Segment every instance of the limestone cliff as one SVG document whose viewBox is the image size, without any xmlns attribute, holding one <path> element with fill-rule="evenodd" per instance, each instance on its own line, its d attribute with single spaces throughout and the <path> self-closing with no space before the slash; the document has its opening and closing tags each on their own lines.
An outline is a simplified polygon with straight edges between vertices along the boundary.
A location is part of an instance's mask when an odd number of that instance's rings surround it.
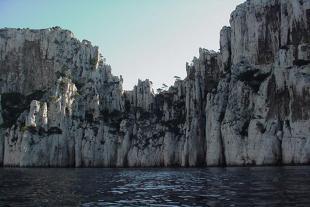
<svg viewBox="0 0 310 207">
<path fill-rule="evenodd" d="M 139 81 L 132 91 L 122 91 L 122 77 L 117 77 L 112 75 L 110 66 L 106 64 L 97 47 L 85 40 L 81 42 L 75 38 L 71 32 L 57 27 L 39 30 L 23 29 L 0 29 L 0 165 L 5 166 L 88 167 L 191 166 L 303 164 L 310 164 L 310 0 L 249 0 L 236 8 L 231 16 L 230 27 L 224 27 L 220 34 L 220 52 L 216 52 L 200 49 L 199 56 L 186 66 L 187 76 L 184 80 L 178 80 L 168 90 L 154 94 L 151 80 Z"/>
</svg>

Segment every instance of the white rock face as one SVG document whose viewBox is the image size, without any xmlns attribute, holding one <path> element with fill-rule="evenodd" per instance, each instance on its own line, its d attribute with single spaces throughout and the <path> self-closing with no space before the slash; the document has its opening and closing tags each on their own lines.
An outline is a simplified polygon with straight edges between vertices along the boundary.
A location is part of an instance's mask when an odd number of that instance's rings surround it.
<svg viewBox="0 0 310 207">
<path fill-rule="evenodd" d="M 4 147 L 4 132 L 3 127 L 0 127 L 0 166 L 4 165 L 3 164 Z M 2 113 L 1 94 L 0 96 L 0 126 L 2 126 L 3 122 Z"/>
<path fill-rule="evenodd" d="M 225 80 L 218 85 L 216 95 L 209 94 L 206 110 L 207 165 L 217 165 L 221 163 L 228 165 L 251 165 L 296 164 L 309 163 L 309 148 L 308 144 L 310 136 L 308 127 L 301 129 L 301 126 L 309 125 L 309 98 L 310 79 L 306 72 L 310 68 L 308 58 L 310 38 L 309 21 L 309 1 L 253 1 L 249 0 L 237 8 L 232 14 L 231 23 L 232 30 L 231 37 L 232 59 L 230 83 L 223 88 L 223 84 L 227 84 Z"/>
<path fill-rule="evenodd" d="M 222 64 L 221 65 L 221 71 L 224 73 L 228 71 L 226 70 L 229 70 L 231 63 L 231 27 L 223 27 L 220 33 L 220 52 Z"/>
<path fill-rule="evenodd" d="M 185 79 L 186 97 L 186 126 L 185 143 L 183 149 L 182 156 L 182 166 L 193 166 L 202 165 L 205 161 L 205 114 L 206 96 L 216 87 L 220 70 L 218 64 L 218 60 L 219 54 L 217 53 L 208 51 L 204 49 L 199 49 L 199 58 L 194 58 L 192 65 L 187 65 L 187 78 Z"/>
<path fill-rule="evenodd" d="M 232 59 L 233 64 L 236 64 L 245 58 L 252 64 L 270 64 L 275 62 L 279 48 L 283 48 L 287 49 L 287 45 L 292 45 L 296 50 L 300 44 L 309 44 L 310 29 L 309 28 L 309 16 L 310 2 L 307 0 L 265 0 L 261 1 L 253 0 L 247 0 L 246 2 L 238 6 L 236 10 L 232 13 L 230 22 L 232 28 L 231 37 Z M 293 55 L 296 60 L 299 54 L 293 54 Z"/>
<path fill-rule="evenodd" d="M 155 102 L 154 104 L 155 99 L 151 81 L 149 81 L 148 79 L 144 81 L 138 80 L 138 82 L 137 86 L 134 87 L 133 91 L 129 91 L 125 92 L 126 99 L 129 101 L 130 105 L 140 108 L 146 111 L 150 111 L 153 109 Z"/>
<path fill-rule="evenodd" d="M 242 4 L 231 14 L 231 27 L 223 27 L 220 33 L 220 53 L 199 49 L 199 56 L 186 66 L 187 76 L 184 80 L 178 80 L 168 90 L 155 94 L 150 80 L 139 81 L 132 91 L 123 91 L 122 86 L 123 79 L 112 75 L 110 66 L 105 63 L 97 47 L 92 46 L 89 41 L 75 39 L 72 32 L 57 27 L 40 30 L 18 29 L 0 29 L 0 165 L 27 167 L 41 166 L 66 167 L 135 167 L 158 166 L 194 166 L 306 164 L 310 163 L 310 3 L 306 0 L 249 0 Z"/>
<path fill-rule="evenodd" d="M 40 104 L 40 102 L 35 100 L 33 100 L 30 105 L 30 111 L 26 120 L 26 126 L 31 126 L 35 127 L 40 125 L 39 120 Z"/>
<path fill-rule="evenodd" d="M 229 83 L 229 78 L 227 77 L 219 82 L 216 93 L 210 93 L 207 95 L 206 114 L 206 155 L 206 163 L 210 166 L 216 166 L 225 164 L 225 152 L 221 128 L 221 124 L 223 120 L 228 101 Z"/>
</svg>

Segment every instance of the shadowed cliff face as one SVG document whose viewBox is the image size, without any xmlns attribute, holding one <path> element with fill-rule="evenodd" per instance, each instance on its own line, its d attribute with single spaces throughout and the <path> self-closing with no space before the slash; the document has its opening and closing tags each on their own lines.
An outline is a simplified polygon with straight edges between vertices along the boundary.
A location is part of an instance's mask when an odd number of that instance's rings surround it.
<svg viewBox="0 0 310 207">
<path fill-rule="evenodd" d="M 283 0 L 261 1 L 249 0 L 236 8 L 230 19 L 231 27 L 224 27 L 220 34 L 220 52 L 216 52 L 200 49 L 199 56 L 186 66 L 187 76 L 184 80 L 178 80 L 168 90 L 155 94 L 150 80 L 139 81 L 132 91 L 122 91 L 122 77 L 117 77 L 112 75 L 110 66 L 105 64 L 96 47 L 86 40 L 78 41 L 71 32 L 57 27 L 43 30 L 15 29 L 0 29 L 0 161 L 0 165 L 9 166 L 104 167 L 189 166 L 310 164 L 310 6 L 310 2 L 305 0 Z"/>
</svg>

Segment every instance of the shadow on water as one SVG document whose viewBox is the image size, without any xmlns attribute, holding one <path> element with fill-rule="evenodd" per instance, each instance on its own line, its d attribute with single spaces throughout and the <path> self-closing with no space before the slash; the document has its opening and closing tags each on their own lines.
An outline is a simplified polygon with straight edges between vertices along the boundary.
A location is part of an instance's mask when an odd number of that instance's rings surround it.
<svg viewBox="0 0 310 207">
<path fill-rule="evenodd" d="M 46 169 L 42 168 L 36 169 L 24 169 L 6 168 L 0 169 L 0 206 L 212 206 L 310 206 L 310 167 L 306 166 L 298 167 L 255 167 L 241 168 L 237 167 L 229 168 L 179 169 L 102 169 L 98 168 L 80 169 Z"/>
</svg>

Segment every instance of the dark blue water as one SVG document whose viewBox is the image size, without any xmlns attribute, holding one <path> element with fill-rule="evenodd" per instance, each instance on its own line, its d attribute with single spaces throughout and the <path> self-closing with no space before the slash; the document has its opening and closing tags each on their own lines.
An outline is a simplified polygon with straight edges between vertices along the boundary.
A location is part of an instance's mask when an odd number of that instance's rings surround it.
<svg viewBox="0 0 310 207">
<path fill-rule="evenodd" d="M 0 206 L 310 206 L 310 167 L 256 167 L 254 168 L 218 168 L 196 169 L 0 169 Z"/>
</svg>

